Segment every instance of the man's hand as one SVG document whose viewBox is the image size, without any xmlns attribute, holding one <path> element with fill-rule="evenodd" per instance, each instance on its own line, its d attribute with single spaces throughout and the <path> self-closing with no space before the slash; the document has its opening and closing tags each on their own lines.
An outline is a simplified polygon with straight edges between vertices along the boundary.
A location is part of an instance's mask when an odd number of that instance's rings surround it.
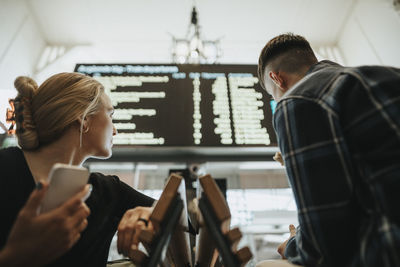
<svg viewBox="0 0 400 267">
<path fill-rule="evenodd" d="M 296 230 L 295 226 L 291 224 L 290 226 L 289 224 L 290 237 L 284 242 L 280 245 L 279 246 L 277 250 L 280 255 L 281 255 L 282 259 L 286 259 L 286 257 L 284 255 L 287 243 L 289 239 L 296 235 Z"/>
<path fill-rule="evenodd" d="M 153 210 L 153 207 L 137 207 L 127 211 L 122 218 L 118 227 L 118 237 L 117 244 L 118 252 L 124 255 L 129 257 L 131 251 L 138 248 L 139 240 L 139 236 L 142 229 L 153 230 L 153 226 L 149 220 L 151 214 Z"/>
<path fill-rule="evenodd" d="M 40 182 L 41 184 L 31 194 L 25 205 L 20 211 L 14 224 L 11 230 L 6 244 L 1 254 L 0 261 L 8 262 L 13 266 L 38 266 L 46 264 L 59 257 L 71 248 L 80 239 L 80 234 L 86 227 L 88 223 L 86 218 L 90 215 L 90 209 L 81 200 L 90 190 L 89 184 L 82 190 L 58 208 L 42 214 L 38 215 L 37 211 L 48 189 L 48 183 L 44 182 Z"/>
<path fill-rule="evenodd" d="M 281 152 L 276 152 L 274 156 L 273 155 L 273 159 L 281 164 L 281 166 L 284 166 L 285 165 L 284 162 Z"/>
</svg>

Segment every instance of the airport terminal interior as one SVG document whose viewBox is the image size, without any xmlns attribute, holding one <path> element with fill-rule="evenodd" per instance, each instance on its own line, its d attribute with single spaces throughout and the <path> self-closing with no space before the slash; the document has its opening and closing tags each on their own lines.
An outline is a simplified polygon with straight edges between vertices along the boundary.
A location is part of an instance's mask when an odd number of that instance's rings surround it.
<svg viewBox="0 0 400 267">
<path fill-rule="evenodd" d="M 184 177 L 188 202 L 194 199 L 199 190 L 198 178 L 210 174 L 216 181 L 225 197 L 231 213 L 230 228 L 239 227 L 243 236 L 238 247 L 248 246 L 253 256 L 246 266 L 253 266 L 261 260 L 281 258 L 276 249 L 289 236 L 288 224 L 297 225 L 297 209 L 284 166 L 272 158 L 279 150 L 272 122 L 276 103 L 260 85 L 257 74 L 258 57 L 266 42 L 278 34 L 290 32 L 304 36 L 309 41 L 319 60 L 327 59 L 347 66 L 370 65 L 388 65 L 400 68 L 400 1 L 394 0 L 188 0 L 0 0 L 0 140 L 2 147 L 17 145 L 16 137 L 7 133 L 10 124 L 6 120 L 6 110 L 10 108 L 9 100 L 16 96 L 13 82 L 17 76 L 24 75 L 32 77 L 40 84 L 53 74 L 74 71 L 92 76 L 102 83 L 115 108 L 114 123 L 119 133 L 114 137 L 113 156 L 106 160 L 90 159 L 84 164 L 90 171 L 116 175 L 130 186 L 156 199 L 160 197 L 166 181 L 171 173 L 177 173 Z M 117 253 L 115 236 L 110 248 L 109 261 L 118 260 L 123 256 Z"/>
</svg>

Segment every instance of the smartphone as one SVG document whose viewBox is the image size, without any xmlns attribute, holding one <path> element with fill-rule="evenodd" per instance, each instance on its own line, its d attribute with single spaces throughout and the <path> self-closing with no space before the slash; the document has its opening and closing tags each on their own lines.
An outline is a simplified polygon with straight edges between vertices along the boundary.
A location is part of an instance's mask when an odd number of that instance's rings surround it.
<svg viewBox="0 0 400 267">
<path fill-rule="evenodd" d="M 89 176 L 89 171 L 85 168 L 77 166 L 73 166 L 65 164 L 57 163 L 53 165 L 53 166 L 49 174 L 49 188 L 38 211 L 39 213 L 43 213 L 51 210 L 58 207 L 77 193 L 82 190 L 85 185 L 87 184 Z M 89 193 L 88 195 L 84 197 L 83 202 L 89 197 Z"/>
</svg>

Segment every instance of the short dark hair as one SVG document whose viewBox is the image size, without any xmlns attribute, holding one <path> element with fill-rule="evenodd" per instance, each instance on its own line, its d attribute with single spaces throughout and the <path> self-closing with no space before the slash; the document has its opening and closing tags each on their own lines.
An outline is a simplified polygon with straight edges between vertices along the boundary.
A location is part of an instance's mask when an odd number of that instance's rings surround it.
<svg viewBox="0 0 400 267">
<path fill-rule="evenodd" d="M 258 76 L 262 87 L 265 88 L 263 76 L 266 66 L 279 56 L 285 54 L 290 55 L 280 64 L 279 68 L 287 72 L 295 72 L 300 67 L 306 65 L 310 65 L 315 64 L 317 60 L 313 51 L 308 41 L 302 36 L 291 33 L 285 33 L 277 36 L 270 40 L 264 47 L 261 52 L 259 57 L 258 70 Z"/>
</svg>

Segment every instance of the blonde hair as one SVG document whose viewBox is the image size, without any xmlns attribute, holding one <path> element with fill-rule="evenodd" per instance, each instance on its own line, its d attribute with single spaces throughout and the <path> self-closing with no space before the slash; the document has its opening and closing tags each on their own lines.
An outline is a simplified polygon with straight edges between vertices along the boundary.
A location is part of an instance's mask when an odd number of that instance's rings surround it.
<svg viewBox="0 0 400 267">
<path fill-rule="evenodd" d="M 39 88 L 34 80 L 28 77 L 21 76 L 16 79 L 14 85 L 18 92 L 15 102 L 15 115 L 17 130 L 16 130 L 18 142 L 22 149 L 29 150 L 34 150 L 42 146 L 50 143 L 61 137 L 67 128 L 80 119 L 82 120 L 80 128 L 82 136 L 83 122 L 84 118 L 95 113 L 96 113 L 101 102 L 101 95 L 104 91 L 103 87 L 99 82 L 92 78 L 78 73 L 62 73 L 51 76 Z"/>
</svg>

